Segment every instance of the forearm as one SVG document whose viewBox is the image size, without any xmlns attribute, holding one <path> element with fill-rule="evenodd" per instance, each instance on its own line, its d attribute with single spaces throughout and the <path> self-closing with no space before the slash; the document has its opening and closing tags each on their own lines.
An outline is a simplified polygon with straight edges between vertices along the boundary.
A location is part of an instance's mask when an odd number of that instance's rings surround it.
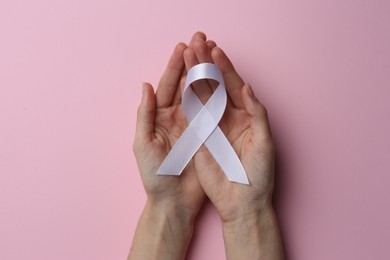
<svg viewBox="0 0 390 260">
<path fill-rule="evenodd" d="M 252 215 L 241 218 L 227 223 L 223 223 L 223 232 L 227 259 L 232 260 L 247 259 L 280 260 L 284 259 L 283 248 L 277 221 L 273 208 L 270 206 L 265 209 Z"/>
<path fill-rule="evenodd" d="M 168 205 L 164 205 L 148 200 L 143 211 L 139 221 L 137 227 L 130 252 L 128 259 L 131 260 L 139 260 L 167 259 L 172 260 L 185 258 L 186 252 L 193 233 L 193 217 L 185 215 L 177 210 L 172 206 Z"/>
</svg>

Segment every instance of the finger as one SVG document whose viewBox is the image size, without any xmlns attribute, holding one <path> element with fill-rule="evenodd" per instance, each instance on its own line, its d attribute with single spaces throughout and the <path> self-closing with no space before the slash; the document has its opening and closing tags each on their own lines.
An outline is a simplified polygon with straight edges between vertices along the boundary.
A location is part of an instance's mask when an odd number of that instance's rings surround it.
<svg viewBox="0 0 390 260">
<path fill-rule="evenodd" d="M 211 96 L 212 92 L 210 88 L 205 80 L 200 80 L 193 83 L 192 82 L 193 90 L 203 104 L 205 104 L 210 96 Z M 184 52 L 183 57 L 184 55 L 184 60 L 187 71 L 197 64 L 199 64 L 199 62 L 194 51 L 191 47 L 188 47 Z"/>
<path fill-rule="evenodd" d="M 193 45 L 192 47 L 199 62 L 200 63 L 213 63 L 213 61 L 211 55 L 211 50 L 203 39 L 198 38 L 194 40 Z M 212 80 L 206 80 L 207 83 L 212 91 L 213 92 L 216 88 L 218 84 L 216 81 Z"/>
<path fill-rule="evenodd" d="M 198 64 L 200 64 L 199 63 L 195 54 L 194 50 L 190 47 L 188 47 L 184 52 L 183 54 L 185 66 L 186 70 L 188 71 L 194 66 Z"/>
<path fill-rule="evenodd" d="M 196 39 L 201 39 L 205 41 L 206 41 L 207 37 L 205 33 L 199 31 L 195 33 L 194 33 L 192 37 L 191 36 L 190 44 L 189 42 L 188 46 L 192 47 L 193 43 Z"/>
<path fill-rule="evenodd" d="M 206 45 L 207 43 L 207 45 L 210 49 L 210 50 L 216 47 L 217 45 L 215 41 L 211 40 L 207 40 Z"/>
<path fill-rule="evenodd" d="M 191 47 L 194 51 L 198 61 L 200 62 L 198 63 L 206 63 L 204 62 L 212 63 L 213 61 L 211 55 L 211 50 L 203 39 L 198 38 L 194 40 Z"/>
<path fill-rule="evenodd" d="M 217 47 L 217 45 L 215 41 L 211 40 L 207 40 L 206 43 L 210 50 L 210 52 L 211 52 L 213 48 Z M 227 97 L 227 108 L 236 107 L 233 104 L 233 103 L 229 95 Z M 213 83 L 209 84 L 210 86 L 211 84 L 211 88 L 213 92 L 214 92 L 217 85 L 218 84 L 213 85 Z"/>
<path fill-rule="evenodd" d="M 244 108 L 242 97 L 242 91 L 244 84 L 244 82 L 234 68 L 233 65 L 221 48 L 216 47 L 213 48 L 211 53 L 214 63 L 220 68 L 222 73 L 224 77 L 226 89 L 229 96 L 230 96 L 234 106 L 240 109 Z"/>
<path fill-rule="evenodd" d="M 137 112 L 136 135 L 136 140 L 147 140 L 149 141 L 153 139 L 154 133 L 154 124 L 156 105 L 156 101 L 154 91 L 152 86 L 148 83 L 143 83 L 142 90 L 142 99 Z"/>
<path fill-rule="evenodd" d="M 251 87 L 247 83 L 242 90 L 243 102 L 246 110 L 250 116 L 250 123 L 252 131 L 252 136 L 251 134 L 252 141 L 259 143 L 263 143 L 267 140 L 271 140 L 271 133 L 268 118 L 267 111 L 265 107 L 257 100 Z"/>
<path fill-rule="evenodd" d="M 172 102 L 178 89 L 180 77 L 184 68 L 183 53 L 187 46 L 183 43 L 179 43 L 175 48 L 171 56 L 166 69 L 160 80 L 157 90 L 156 95 L 156 101 L 157 107 L 168 107 Z"/>
</svg>

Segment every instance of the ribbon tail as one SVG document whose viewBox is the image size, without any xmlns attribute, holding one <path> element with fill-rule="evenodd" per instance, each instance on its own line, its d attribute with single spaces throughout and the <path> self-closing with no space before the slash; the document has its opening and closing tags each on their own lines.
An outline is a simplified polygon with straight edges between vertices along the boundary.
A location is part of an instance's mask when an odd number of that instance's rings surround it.
<svg viewBox="0 0 390 260">
<path fill-rule="evenodd" d="M 180 175 L 183 170 L 188 163 L 198 150 L 217 126 L 218 122 L 213 117 L 213 115 L 208 112 L 207 109 L 203 108 L 189 125 L 182 135 L 177 141 L 159 168 L 157 172 L 158 175 Z"/>
<path fill-rule="evenodd" d="M 243 184 L 249 185 L 249 181 L 240 160 L 237 155 L 233 148 L 219 127 L 216 127 L 209 137 L 205 142 L 206 146 L 229 180 L 235 182 Z"/>
</svg>

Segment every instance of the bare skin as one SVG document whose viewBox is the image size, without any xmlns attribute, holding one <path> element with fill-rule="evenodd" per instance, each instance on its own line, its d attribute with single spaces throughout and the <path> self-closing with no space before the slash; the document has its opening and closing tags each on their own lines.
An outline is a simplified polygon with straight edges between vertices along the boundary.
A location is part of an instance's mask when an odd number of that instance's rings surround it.
<svg viewBox="0 0 390 260">
<path fill-rule="evenodd" d="M 148 200 L 137 227 L 129 259 L 184 259 L 192 235 L 194 219 L 207 195 L 215 206 L 221 218 L 227 258 L 232 259 L 284 259 L 280 235 L 275 214 L 271 203 L 274 179 L 274 150 L 266 110 L 255 96 L 250 86 L 243 81 L 224 52 L 214 42 L 206 39 L 206 35 L 198 32 L 194 34 L 188 46 L 181 44 L 177 44 L 155 94 L 150 84 L 143 84 L 143 97 L 139 108 L 135 142 L 133 146 Z M 181 108 L 181 86 L 184 82 L 185 72 L 195 65 L 204 62 L 214 63 L 222 70 L 229 99 L 225 113 L 220 123 L 221 128 L 238 154 L 250 181 L 250 186 L 229 182 L 205 146 L 202 146 L 180 177 L 172 176 L 157 176 L 155 172 L 174 144 L 188 125 Z M 216 86 L 205 80 L 194 83 L 192 87 L 204 104 Z"/>
</svg>

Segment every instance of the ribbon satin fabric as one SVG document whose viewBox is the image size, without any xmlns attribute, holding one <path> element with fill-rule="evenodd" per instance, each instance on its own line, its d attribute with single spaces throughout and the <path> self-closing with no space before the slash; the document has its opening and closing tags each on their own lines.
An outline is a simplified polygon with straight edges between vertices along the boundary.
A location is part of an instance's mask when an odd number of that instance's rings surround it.
<svg viewBox="0 0 390 260">
<path fill-rule="evenodd" d="M 189 124 L 187 128 L 175 144 L 157 171 L 157 175 L 180 175 L 188 163 L 202 144 L 205 144 L 209 151 L 230 181 L 250 185 L 244 169 L 238 157 L 233 148 L 219 127 L 218 124 L 222 117 L 226 107 L 227 99 L 227 95 L 222 74 L 216 65 L 209 63 L 201 63 L 191 68 L 188 72 L 182 98 L 182 108 Z M 210 79 L 215 80 L 220 83 L 205 105 L 203 105 L 191 87 L 192 83 L 201 79 Z"/>
</svg>

